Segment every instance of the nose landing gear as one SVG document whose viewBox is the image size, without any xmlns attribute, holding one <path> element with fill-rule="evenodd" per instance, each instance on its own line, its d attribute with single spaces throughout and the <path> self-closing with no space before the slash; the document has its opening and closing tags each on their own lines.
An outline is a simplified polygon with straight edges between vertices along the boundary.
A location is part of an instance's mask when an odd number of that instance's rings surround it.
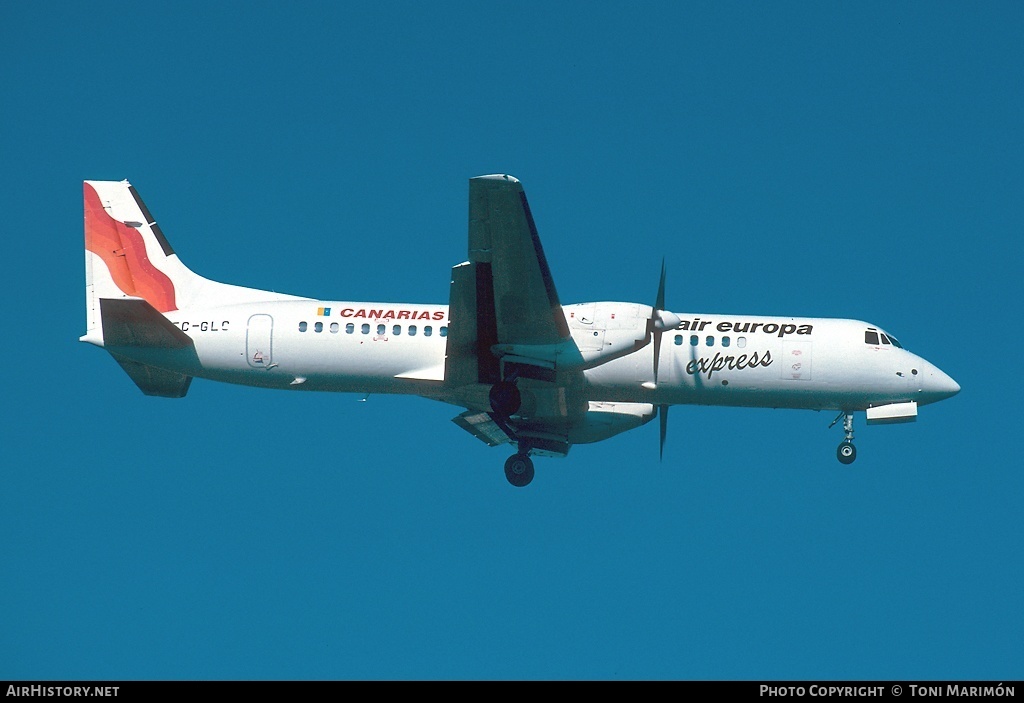
<svg viewBox="0 0 1024 703">
<path fill-rule="evenodd" d="M 853 443 L 854 436 L 853 425 L 853 413 L 843 411 L 838 415 L 834 421 L 830 424 L 830 428 L 836 424 L 842 419 L 845 436 L 844 441 L 840 443 L 837 449 L 837 457 L 840 462 L 847 465 L 852 463 L 856 458 L 856 449 Z"/>
</svg>

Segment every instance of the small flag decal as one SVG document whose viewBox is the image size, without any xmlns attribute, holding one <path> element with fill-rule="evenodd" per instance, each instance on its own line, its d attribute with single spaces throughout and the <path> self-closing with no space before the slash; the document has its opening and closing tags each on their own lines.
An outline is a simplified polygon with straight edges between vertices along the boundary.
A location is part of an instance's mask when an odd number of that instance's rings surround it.
<svg viewBox="0 0 1024 703">
<path fill-rule="evenodd" d="M 319 307 L 317 315 L 320 316 L 330 316 L 331 308 L 327 307 Z"/>
</svg>

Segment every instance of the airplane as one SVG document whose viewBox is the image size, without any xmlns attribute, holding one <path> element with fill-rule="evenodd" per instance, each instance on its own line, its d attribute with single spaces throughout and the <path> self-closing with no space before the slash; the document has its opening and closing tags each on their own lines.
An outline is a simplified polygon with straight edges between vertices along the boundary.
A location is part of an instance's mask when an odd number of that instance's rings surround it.
<svg viewBox="0 0 1024 703">
<path fill-rule="evenodd" d="M 665 263 L 653 305 L 625 302 L 561 303 L 522 184 L 513 176 L 498 174 L 469 179 L 468 259 L 452 268 L 448 304 L 328 301 L 237 286 L 206 279 L 185 267 L 133 186 L 127 181 L 84 181 L 87 330 L 80 340 L 107 350 L 145 395 L 184 398 L 193 378 L 284 390 L 417 395 L 464 408 L 452 421 L 489 446 L 516 445 L 504 468 L 508 482 L 520 488 L 533 481 L 535 456 L 565 457 L 574 444 L 595 443 L 660 418 L 660 454 L 664 453 L 669 406 L 694 405 L 806 409 L 837 412 L 845 433 L 836 453 L 843 465 L 855 461 L 853 413 L 865 412 L 867 425 L 916 421 L 919 407 L 954 396 L 961 386 L 932 363 L 912 353 L 880 326 L 857 320 L 671 312 L 665 308 Z"/>
</svg>

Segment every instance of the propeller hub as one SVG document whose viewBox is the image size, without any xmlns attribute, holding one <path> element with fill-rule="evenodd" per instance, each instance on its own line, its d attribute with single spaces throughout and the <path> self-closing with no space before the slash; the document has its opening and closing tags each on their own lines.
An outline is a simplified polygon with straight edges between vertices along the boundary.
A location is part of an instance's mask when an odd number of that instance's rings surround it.
<svg viewBox="0 0 1024 703">
<path fill-rule="evenodd" d="M 677 328 L 682 322 L 681 318 L 674 313 L 664 310 L 654 310 L 653 323 L 654 329 L 664 332 L 668 330 Z"/>
</svg>

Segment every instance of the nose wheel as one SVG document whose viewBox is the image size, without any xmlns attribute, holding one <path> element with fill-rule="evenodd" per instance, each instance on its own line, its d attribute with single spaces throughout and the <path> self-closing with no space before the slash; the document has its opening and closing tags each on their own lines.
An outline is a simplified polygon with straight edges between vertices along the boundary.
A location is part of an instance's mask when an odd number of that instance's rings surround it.
<svg viewBox="0 0 1024 703">
<path fill-rule="evenodd" d="M 830 426 L 834 426 L 842 418 L 845 438 L 840 444 L 837 449 L 837 457 L 840 462 L 846 465 L 853 463 L 856 458 L 856 449 L 853 443 L 854 436 L 853 425 L 853 414 L 844 411 L 840 413 Z"/>
<path fill-rule="evenodd" d="M 837 457 L 840 462 L 844 464 L 851 464 L 856 458 L 856 448 L 851 442 L 845 441 L 839 445 L 837 452 Z"/>
</svg>

